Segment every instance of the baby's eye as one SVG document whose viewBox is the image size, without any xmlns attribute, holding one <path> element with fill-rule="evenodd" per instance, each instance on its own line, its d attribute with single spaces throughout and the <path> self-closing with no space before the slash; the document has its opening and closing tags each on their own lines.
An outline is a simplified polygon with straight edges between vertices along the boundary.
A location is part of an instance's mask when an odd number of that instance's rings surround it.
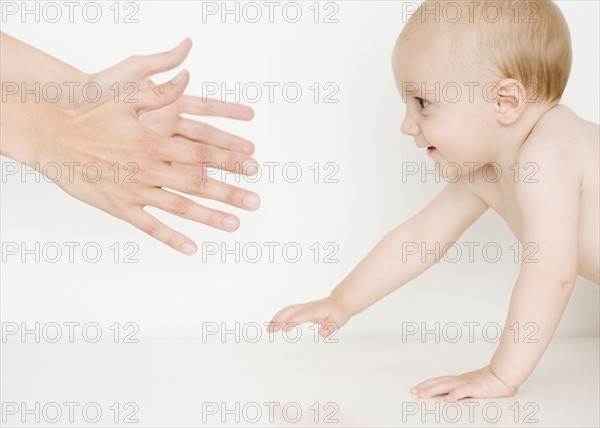
<svg viewBox="0 0 600 428">
<path fill-rule="evenodd" d="M 423 104 L 425 103 L 429 104 L 430 103 L 426 100 L 418 97 L 415 97 L 415 98 L 419 104 L 422 109 L 426 108 L 428 106 Z"/>
</svg>

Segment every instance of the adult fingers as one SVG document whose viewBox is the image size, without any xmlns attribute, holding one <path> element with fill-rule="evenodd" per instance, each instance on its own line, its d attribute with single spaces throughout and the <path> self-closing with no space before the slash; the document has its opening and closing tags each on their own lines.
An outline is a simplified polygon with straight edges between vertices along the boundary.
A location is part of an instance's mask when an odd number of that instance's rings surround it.
<svg viewBox="0 0 600 428">
<path fill-rule="evenodd" d="M 221 101 L 204 97 L 200 97 L 185 95 L 182 99 L 182 106 L 183 112 L 194 115 L 223 117 L 240 120 L 251 120 L 254 116 L 254 112 L 252 108 L 246 105 L 235 103 Z"/>
<path fill-rule="evenodd" d="M 190 239 L 161 222 L 141 208 L 138 208 L 126 214 L 123 218 L 132 225 L 156 239 L 162 242 L 176 250 L 188 255 L 193 255 L 197 250 L 196 244 Z"/>
<path fill-rule="evenodd" d="M 233 206 L 251 211 L 256 210 L 260 204 L 260 199 L 257 194 L 208 177 L 204 174 L 192 174 L 182 170 L 174 171 L 173 168 L 166 168 L 154 172 L 149 181 L 150 186 L 164 187 L 191 195 L 222 202 Z"/>
<path fill-rule="evenodd" d="M 254 152 L 254 144 L 247 140 L 209 125 L 189 119 L 181 118 L 178 123 L 177 132 L 180 135 L 192 140 L 198 141 L 228 150 L 242 153 L 250 155 Z"/>
<path fill-rule="evenodd" d="M 171 104 L 181 97 L 189 81 L 189 74 L 187 70 L 183 70 L 170 81 L 159 85 L 152 86 L 141 91 L 136 96 L 137 102 L 131 104 L 136 114 L 140 115 L 146 112 L 164 107 Z"/>
<path fill-rule="evenodd" d="M 257 171 L 257 161 L 245 154 L 235 151 L 228 150 L 208 144 L 197 142 L 190 142 L 164 137 L 160 137 L 160 143 L 155 147 L 162 160 L 182 164 L 215 168 L 227 171 L 239 173 L 246 175 L 254 175 Z"/>
<path fill-rule="evenodd" d="M 238 218 L 230 214 L 203 206 L 183 196 L 158 188 L 150 188 L 143 191 L 140 195 L 144 201 L 144 204 L 160 209 L 183 218 L 202 223 L 215 228 L 231 232 L 236 230 L 239 226 L 239 222 Z"/>
<path fill-rule="evenodd" d="M 135 60 L 139 67 L 143 67 L 143 71 L 149 76 L 162 72 L 168 71 L 180 65 L 186 58 L 191 50 L 192 44 L 191 39 L 187 38 L 179 44 L 179 45 L 172 49 L 164 52 L 147 55 L 139 55 L 134 57 Z"/>
</svg>

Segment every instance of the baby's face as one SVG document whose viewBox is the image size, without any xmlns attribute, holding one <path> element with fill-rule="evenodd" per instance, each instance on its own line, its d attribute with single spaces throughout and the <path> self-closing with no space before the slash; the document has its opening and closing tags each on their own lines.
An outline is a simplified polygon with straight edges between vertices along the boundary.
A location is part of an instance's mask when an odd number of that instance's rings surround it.
<svg viewBox="0 0 600 428">
<path fill-rule="evenodd" d="M 464 68 L 458 69 L 452 67 L 448 60 L 448 49 L 446 44 L 433 41 L 429 43 L 418 38 L 416 42 L 405 42 L 396 45 L 392 57 L 394 73 L 398 89 L 406 105 L 406 115 L 401 126 L 401 133 L 413 136 L 417 146 L 423 148 L 438 164 L 441 173 L 445 164 L 452 162 L 457 163 L 464 172 L 469 170 L 468 162 L 476 162 L 475 169 L 495 160 L 499 144 L 495 144 L 499 124 L 495 118 L 495 103 L 493 99 L 493 90 L 484 91 L 485 84 L 490 89 L 491 83 L 484 78 L 477 79 L 467 75 Z M 456 168 L 447 168 L 453 177 L 456 176 Z"/>
</svg>

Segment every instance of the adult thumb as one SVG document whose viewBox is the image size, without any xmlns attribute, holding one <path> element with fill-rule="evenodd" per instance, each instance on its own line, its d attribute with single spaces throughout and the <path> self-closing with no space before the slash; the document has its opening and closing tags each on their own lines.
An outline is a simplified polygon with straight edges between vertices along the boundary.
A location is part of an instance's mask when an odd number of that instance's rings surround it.
<svg viewBox="0 0 600 428">
<path fill-rule="evenodd" d="M 142 114 L 149 111 L 158 109 L 171 104 L 181 97 L 189 81 L 189 73 L 184 69 L 171 80 L 163 84 L 152 86 L 140 92 L 138 96 L 136 97 L 138 101 L 135 105 L 134 109 L 138 115 Z"/>
</svg>

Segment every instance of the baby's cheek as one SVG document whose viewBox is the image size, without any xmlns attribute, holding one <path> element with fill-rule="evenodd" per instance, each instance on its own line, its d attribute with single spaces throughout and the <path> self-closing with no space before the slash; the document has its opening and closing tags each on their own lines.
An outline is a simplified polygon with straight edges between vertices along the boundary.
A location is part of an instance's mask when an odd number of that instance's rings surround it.
<svg viewBox="0 0 600 428">
<path fill-rule="evenodd" d="M 451 122 L 443 121 L 439 121 L 433 122 L 428 123 L 429 132 L 427 136 L 427 141 L 432 145 L 438 147 L 449 146 L 453 146 L 458 138 L 460 138 L 460 132 L 455 128 Z"/>
<path fill-rule="evenodd" d="M 452 123 L 448 123 L 441 126 L 437 127 L 434 137 L 435 141 L 430 141 L 431 145 L 437 147 L 446 160 L 450 161 L 461 154 L 462 148 L 465 144 L 465 131 L 460 127 Z"/>
</svg>

